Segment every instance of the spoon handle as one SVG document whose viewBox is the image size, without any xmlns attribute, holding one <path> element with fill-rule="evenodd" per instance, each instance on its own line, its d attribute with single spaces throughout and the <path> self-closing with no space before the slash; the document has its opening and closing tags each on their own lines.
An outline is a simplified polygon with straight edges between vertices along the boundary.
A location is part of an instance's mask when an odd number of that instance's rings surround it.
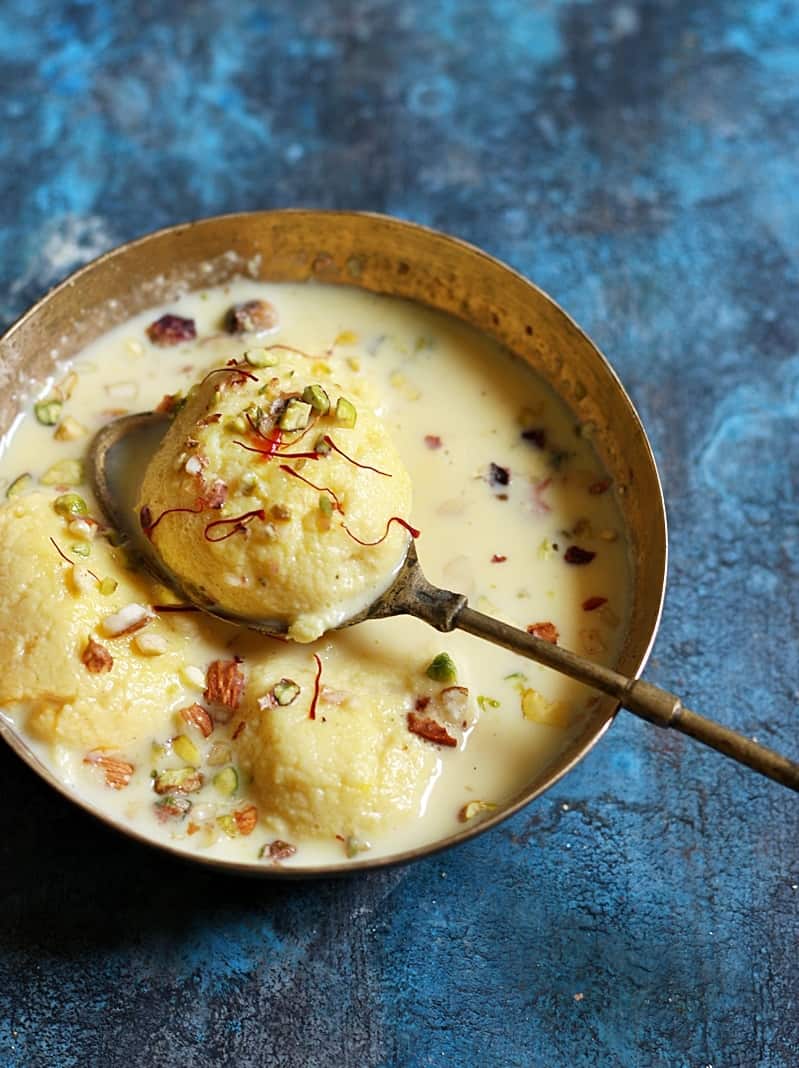
<svg viewBox="0 0 799 1068">
<path fill-rule="evenodd" d="M 453 616 L 452 625 L 552 668 L 617 699 L 624 708 L 658 726 L 675 729 L 720 752 L 728 757 L 793 790 L 799 791 L 799 765 L 783 756 L 720 724 L 685 708 L 678 697 L 643 680 L 631 679 L 617 672 L 470 608 L 467 604 Z"/>
</svg>

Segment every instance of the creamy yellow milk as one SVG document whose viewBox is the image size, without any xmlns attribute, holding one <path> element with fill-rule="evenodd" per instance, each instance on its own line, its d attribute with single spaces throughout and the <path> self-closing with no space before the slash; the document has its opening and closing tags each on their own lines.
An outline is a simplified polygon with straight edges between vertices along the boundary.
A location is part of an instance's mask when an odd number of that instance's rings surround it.
<svg viewBox="0 0 799 1068">
<path fill-rule="evenodd" d="M 163 611 L 173 596 L 135 569 L 104 524 L 78 467 L 92 434 L 115 415 L 155 407 L 167 395 L 181 395 L 206 372 L 256 349 L 283 350 L 285 360 L 300 360 L 313 381 L 336 393 L 332 383 L 363 381 L 373 417 L 383 424 L 412 480 L 413 504 L 405 520 L 419 531 L 417 551 L 430 581 L 466 594 L 473 606 L 605 663 L 614 663 L 623 633 L 629 582 L 626 547 L 612 486 L 566 408 L 527 367 L 472 330 L 436 312 L 362 291 L 312 285 L 267 285 L 243 280 L 223 288 L 197 292 L 138 316 L 100 338 L 62 369 L 4 441 L 0 469 L 8 499 L 0 511 L 0 677 L 0 707 L 71 788 L 156 840 L 223 858 L 302 866 L 391 854 L 445 837 L 512 796 L 563 748 L 587 712 L 592 693 L 574 682 L 464 634 L 441 635 L 417 620 L 401 618 L 365 623 L 303 645 L 276 641 L 193 613 Z M 231 306 L 257 300 L 269 303 L 265 329 L 229 334 L 221 327 Z M 155 345 L 146 330 L 166 313 L 193 321 L 196 338 Z M 222 501 L 203 513 L 204 529 L 233 531 L 225 545 L 244 546 L 249 533 Z M 303 523 L 330 522 L 321 493 L 303 483 Z M 298 541 L 288 556 L 297 568 L 324 566 L 305 556 Z M 322 460 L 298 471 L 318 487 Z M 254 477 L 275 460 L 252 454 Z M 335 439 L 344 448 L 346 427 Z"/>
</svg>

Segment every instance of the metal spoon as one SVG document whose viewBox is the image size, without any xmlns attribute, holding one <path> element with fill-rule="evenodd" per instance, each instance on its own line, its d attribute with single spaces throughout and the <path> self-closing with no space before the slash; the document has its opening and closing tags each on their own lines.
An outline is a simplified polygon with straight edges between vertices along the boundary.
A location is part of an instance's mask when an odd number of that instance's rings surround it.
<svg viewBox="0 0 799 1068">
<path fill-rule="evenodd" d="M 341 626 L 403 614 L 417 617 L 442 632 L 461 629 L 545 665 L 616 699 L 623 707 L 657 726 L 673 728 L 795 791 L 799 791 L 799 765 L 748 738 L 684 707 L 679 697 L 640 679 L 633 679 L 468 607 L 466 596 L 435 587 L 425 579 L 412 541 L 405 559 L 392 585 L 368 608 L 345 621 Z M 254 619 L 225 612 L 213 604 L 191 585 L 166 569 L 148 538 L 143 537 L 135 512 L 135 481 L 121 475 L 133 463 L 142 471 L 169 426 L 169 416 L 148 412 L 119 418 L 101 429 L 89 447 L 88 471 L 96 497 L 110 522 L 140 555 L 148 570 L 172 587 L 179 596 L 216 617 L 272 635 L 285 634 L 285 623 L 266 619 Z"/>
</svg>

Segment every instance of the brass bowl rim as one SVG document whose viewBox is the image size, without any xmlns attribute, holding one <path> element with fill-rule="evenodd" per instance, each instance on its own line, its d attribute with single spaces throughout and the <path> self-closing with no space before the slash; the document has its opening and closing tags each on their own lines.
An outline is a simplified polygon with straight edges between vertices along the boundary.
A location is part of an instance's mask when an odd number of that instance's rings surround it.
<svg viewBox="0 0 799 1068">
<path fill-rule="evenodd" d="M 286 219 L 315 216 L 340 220 L 373 220 L 423 234 L 482 259 L 508 273 L 544 298 L 583 338 L 627 402 L 630 417 L 640 433 L 641 447 L 651 466 L 657 494 L 651 505 L 656 505 L 663 536 L 660 588 L 651 631 L 631 677 L 638 678 L 648 662 L 660 625 L 665 597 L 668 565 L 668 523 L 661 478 L 649 438 L 637 410 L 611 363 L 586 331 L 547 292 L 516 269 L 468 241 L 418 223 L 377 212 L 324 209 L 287 208 L 274 210 L 234 212 L 196 218 L 152 231 L 110 249 L 75 270 L 48 290 L 0 335 L 0 345 L 7 342 L 61 292 L 79 284 L 85 275 L 98 270 L 134 249 L 168 235 L 174 236 L 198 226 L 258 219 Z M 331 864 L 287 867 L 255 861 L 247 862 L 213 857 L 198 851 L 192 853 L 147 835 L 100 808 L 58 779 L 27 744 L 7 717 L 0 712 L 0 736 L 23 761 L 62 796 L 114 830 L 139 843 L 157 849 L 174 858 L 224 872 L 262 878 L 299 879 L 343 876 L 397 866 L 435 855 L 474 838 L 508 820 L 556 784 L 580 763 L 606 733 L 621 707 L 617 702 L 569 761 L 558 767 L 546 780 L 494 814 L 443 839 L 438 840 L 395 854 Z M 361 289 L 354 280 L 343 283 Z"/>
</svg>

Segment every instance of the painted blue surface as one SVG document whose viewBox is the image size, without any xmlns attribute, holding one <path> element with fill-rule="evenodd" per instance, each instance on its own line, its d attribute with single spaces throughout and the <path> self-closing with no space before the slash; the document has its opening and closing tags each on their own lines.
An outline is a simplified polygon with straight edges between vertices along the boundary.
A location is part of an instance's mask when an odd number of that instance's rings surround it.
<svg viewBox="0 0 799 1068">
<path fill-rule="evenodd" d="M 298 205 L 378 209 L 459 234 L 507 260 L 552 293 L 602 345 L 637 401 L 660 461 L 672 526 L 671 579 L 665 617 L 648 677 L 680 691 L 689 703 L 791 753 L 799 754 L 799 663 L 796 641 L 799 582 L 799 298 L 799 5 L 783 0 L 548 2 L 544 0 L 358 0 L 335 2 L 56 3 L 8 0 L 0 8 L 0 317 L 7 322 L 67 271 L 122 240 L 183 219 L 231 210 Z M 600 746 L 557 788 L 495 833 L 415 866 L 350 881 L 279 886 L 221 878 L 170 862 L 113 835 L 59 800 L 8 752 L 0 751 L 5 803 L 0 810 L 0 1064 L 14 1068 L 98 1065 L 370 1066 L 792 1068 L 799 1064 L 797 803 L 788 793 L 630 717 L 620 719 Z"/>
</svg>

